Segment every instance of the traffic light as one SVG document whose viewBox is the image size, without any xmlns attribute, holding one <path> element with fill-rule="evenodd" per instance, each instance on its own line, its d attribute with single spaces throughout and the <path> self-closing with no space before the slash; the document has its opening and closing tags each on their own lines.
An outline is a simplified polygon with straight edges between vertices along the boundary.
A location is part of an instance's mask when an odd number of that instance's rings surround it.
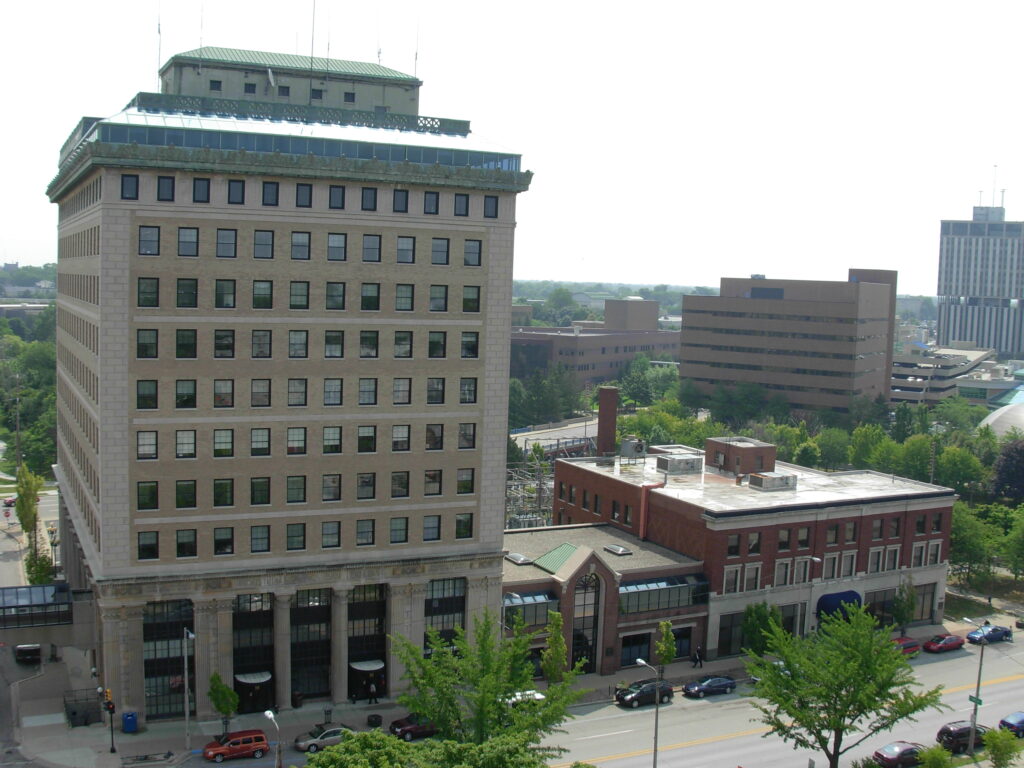
<svg viewBox="0 0 1024 768">
<path fill-rule="evenodd" d="M 111 702 L 112 700 L 112 693 L 111 689 L 107 688 L 104 692 L 104 701 L 107 702 Z"/>
<path fill-rule="evenodd" d="M 115 713 L 115 704 L 111 701 L 105 701 L 104 704 L 104 709 L 112 715 Z"/>
</svg>

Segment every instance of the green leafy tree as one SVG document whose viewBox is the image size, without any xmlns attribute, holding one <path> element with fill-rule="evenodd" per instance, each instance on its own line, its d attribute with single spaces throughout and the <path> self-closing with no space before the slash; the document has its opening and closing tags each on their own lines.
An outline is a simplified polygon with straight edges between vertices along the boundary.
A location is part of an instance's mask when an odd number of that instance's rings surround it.
<svg viewBox="0 0 1024 768">
<path fill-rule="evenodd" d="M 986 750 L 986 755 L 993 768 L 1008 768 L 1018 761 L 1020 750 L 1020 745 L 1015 734 L 1010 731 L 1000 728 L 994 728 L 985 733 L 981 738 Z"/>
<path fill-rule="evenodd" d="M 896 474 L 900 469 L 902 454 L 902 446 L 896 440 L 886 437 L 871 450 L 869 457 L 869 466 L 875 470 L 887 474 Z"/>
<path fill-rule="evenodd" d="M 763 656 L 767 650 L 772 624 L 782 625 L 782 617 L 780 609 L 774 605 L 770 605 L 766 602 L 749 603 L 745 608 L 742 623 L 742 637 L 745 645 L 744 650 L 747 654 L 754 656 Z"/>
<path fill-rule="evenodd" d="M 830 768 L 838 768 L 841 756 L 866 741 L 929 708 L 941 709 L 941 687 L 918 692 L 911 668 L 889 639 L 889 635 L 863 607 L 847 605 L 845 620 L 840 613 L 822 615 L 819 632 L 806 637 L 791 635 L 774 622 L 770 626 L 766 655 L 751 655 L 747 663 L 749 675 L 759 679 L 753 704 L 761 712 L 761 720 L 776 735 L 798 748 L 815 750 L 824 755 Z"/>
<path fill-rule="evenodd" d="M 954 573 L 965 575 L 968 579 L 975 580 L 988 574 L 991 562 L 991 553 L 997 550 L 995 542 L 998 538 L 995 530 L 976 516 L 967 505 L 961 502 L 956 502 L 953 509 L 950 542 L 949 564 Z"/>
<path fill-rule="evenodd" d="M 932 462 L 934 458 L 934 443 L 929 436 L 922 434 L 914 434 L 903 443 L 900 467 L 900 471 L 904 476 L 921 481 L 929 481 L 931 474 Z"/>
<path fill-rule="evenodd" d="M 1005 565 L 1011 572 L 1015 579 L 1019 579 L 1024 572 L 1024 516 L 1017 519 L 1009 533 L 1004 540 L 1002 551 Z"/>
<path fill-rule="evenodd" d="M 950 429 L 969 434 L 988 414 L 988 409 L 983 406 L 971 405 L 966 399 L 959 395 L 955 395 L 943 399 L 935 405 L 930 417 L 937 423 L 944 424 Z"/>
<path fill-rule="evenodd" d="M 847 431 L 837 428 L 827 428 L 818 433 L 814 440 L 820 451 L 820 462 L 824 468 L 834 470 L 847 462 L 851 439 L 850 435 Z"/>
<path fill-rule="evenodd" d="M 929 434 L 932 424 L 931 413 L 927 405 L 920 403 L 912 409 L 913 421 L 913 432 L 916 434 Z"/>
<path fill-rule="evenodd" d="M 1024 498 L 1024 441 L 1016 440 L 1004 445 L 995 463 L 992 487 L 994 493 L 1009 498 L 1015 503 L 1020 503 Z"/>
<path fill-rule="evenodd" d="M 659 635 L 656 644 L 654 654 L 655 663 L 661 667 L 663 672 L 663 668 L 672 662 L 676 655 L 676 644 L 675 637 L 672 631 L 672 626 L 670 621 L 661 621 L 659 624 Z"/>
<path fill-rule="evenodd" d="M 28 583 L 32 585 L 48 584 L 54 582 L 53 563 L 50 555 L 44 552 L 29 552 L 25 559 L 25 569 Z"/>
<path fill-rule="evenodd" d="M 807 441 L 798 446 L 793 458 L 793 462 L 799 465 L 807 467 L 814 467 L 820 464 L 821 458 L 820 451 L 817 445 L 811 441 Z"/>
<path fill-rule="evenodd" d="M 779 393 L 774 393 L 768 397 L 764 407 L 764 414 L 767 418 L 772 420 L 777 423 L 783 423 L 791 417 L 792 408 L 785 396 Z"/>
<path fill-rule="evenodd" d="M 549 685 L 562 683 L 571 672 L 568 663 L 568 652 L 563 632 L 563 622 L 562 613 L 555 611 L 548 611 L 548 622 L 546 630 L 548 635 L 547 643 L 541 654 L 541 668 L 545 679 Z"/>
<path fill-rule="evenodd" d="M 901 638 L 906 635 L 906 627 L 915 617 L 917 605 L 917 593 L 912 579 L 908 578 L 899 585 L 892 603 L 891 611 L 895 623 L 900 629 Z"/>
<path fill-rule="evenodd" d="M 634 402 L 640 406 L 648 406 L 653 402 L 654 394 L 650 379 L 646 373 L 631 371 L 621 380 L 621 392 L 623 397 Z"/>
<path fill-rule="evenodd" d="M 530 399 L 524 383 L 519 378 L 509 378 L 509 395 L 508 412 L 509 428 L 514 429 L 531 425 Z"/>
<path fill-rule="evenodd" d="M 971 450 L 984 467 L 992 467 L 999 455 L 999 440 L 991 426 L 985 425 L 978 428 L 971 443 Z"/>
<path fill-rule="evenodd" d="M 508 435 L 507 440 L 506 465 L 513 466 L 522 465 L 525 461 L 525 455 L 523 451 L 512 437 Z"/>
<path fill-rule="evenodd" d="M 704 407 L 707 399 L 703 392 L 692 379 L 682 379 L 679 384 L 678 397 L 679 401 L 687 415 L 691 416 L 696 415 L 697 410 Z"/>
<path fill-rule="evenodd" d="M 210 677 L 208 695 L 211 704 L 217 712 L 221 713 L 223 730 L 226 734 L 228 730 L 230 718 L 237 710 L 239 702 L 239 696 L 230 686 L 226 685 L 218 672 L 214 672 Z"/>
<path fill-rule="evenodd" d="M 399 696 L 399 702 L 412 712 L 431 717 L 443 739 L 481 744 L 493 734 L 513 730 L 526 736 L 531 744 L 539 743 L 542 737 L 554 731 L 569 716 L 568 707 L 584 693 L 571 688 L 577 670 L 567 671 L 561 682 L 548 685 L 543 701 L 528 701 L 512 706 L 509 702 L 514 694 L 532 688 L 533 666 L 530 656 L 530 645 L 536 633 L 526 632 L 519 620 L 513 624 L 511 636 L 499 635 L 496 618 L 488 609 L 474 619 L 472 639 L 462 627 L 456 627 L 451 638 L 444 638 L 434 627 L 427 630 L 428 654 L 401 635 L 390 636 L 395 652 L 404 666 L 409 688 Z"/>
<path fill-rule="evenodd" d="M 1022 508 L 1011 508 L 1002 504 L 995 503 L 993 504 L 979 504 L 972 507 L 972 511 L 978 518 L 1004 535 L 1009 534 L 1021 512 Z"/>
<path fill-rule="evenodd" d="M 901 444 L 913 433 L 913 412 L 909 404 L 905 402 L 901 402 L 897 406 L 894 412 L 894 417 L 890 435 L 894 441 Z"/>
<path fill-rule="evenodd" d="M 939 484 L 954 488 L 957 492 L 962 494 L 970 485 L 981 482 L 984 476 L 984 469 L 980 461 L 968 450 L 951 444 L 943 449 L 936 462 L 936 480 Z"/>
<path fill-rule="evenodd" d="M 952 768 L 953 760 L 951 753 L 939 744 L 934 745 L 919 753 L 920 764 L 922 768 Z M 872 766 L 878 765 L 871 761 Z"/>
<path fill-rule="evenodd" d="M 28 538 L 29 550 L 34 557 L 38 557 L 38 495 L 43 485 L 43 479 L 29 470 L 24 463 L 19 466 L 17 476 L 17 499 L 15 505 L 15 512 L 21 528 Z"/>
<path fill-rule="evenodd" d="M 848 457 L 849 462 L 856 468 L 862 469 L 870 467 L 870 456 L 875 447 L 886 438 L 884 430 L 877 424 L 862 424 L 854 429 L 851 436 Z"/>
</svg>

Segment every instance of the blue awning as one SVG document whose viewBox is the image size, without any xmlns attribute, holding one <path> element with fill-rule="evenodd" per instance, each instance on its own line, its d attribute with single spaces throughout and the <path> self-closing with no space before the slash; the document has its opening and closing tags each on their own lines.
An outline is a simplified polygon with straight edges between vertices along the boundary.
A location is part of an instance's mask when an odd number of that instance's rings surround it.
<svg viewBox="0 0 1024 768">
<path fill-rule="evenodd" d="M 818 601 L 817 606 L 817 612 L 820 617 L 823 614 L 830 614 L 839 612 L 845 617 L 845 611 L 842 604 L 852 604 L 858 606 L 862 605 L 862 599 L 859 593 L 853 590 L 823 595 Z"/>
</svg>

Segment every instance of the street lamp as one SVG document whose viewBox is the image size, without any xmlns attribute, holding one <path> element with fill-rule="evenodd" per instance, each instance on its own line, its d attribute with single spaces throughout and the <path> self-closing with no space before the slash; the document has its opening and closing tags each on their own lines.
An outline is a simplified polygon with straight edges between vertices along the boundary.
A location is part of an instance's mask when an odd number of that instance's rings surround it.
<svg viewBox="0 0 1024 768">
<path fill-rule="evenodd" d="M 973 706 L 971 720 L 971 726 L 968 744 L 968 753 L 973 754 L 976 737 L 977 725 L 977 714 L 980 701 L 980 688 L 981 682 L 985 648 L 988 643 L 987 637 L 983 633 L 978 642 L 981 648 L 979 659 L 977 678 L 974 697 L 972 698 Z M 964 616 L 964 621 L 980 628 L 983 627 L 976 622 Z"/>
<path fill-rule="evenodd" d="M 114 726 L 115 706 L 113 702 L 112 693 L 110 689 L 104 689 L 101 685 L 96 689 L 99 697 L 103 699 L 102 706 L 109 714 L 110 722 L 110 753 L 116 753 L 114 738 Z"/>
<path fill-rule="evenodd" d="M 657 768 L 658 754 L 658 739 L 659 721 L 660 703 L 662 694 L 660 684 L 662 681 L 662 667 L 656 668 L 651 665 L 641 658 L 636 658 L 636 664 L 647 667 L 656 673 L 657 677 L 654 701 L 655 709 L 655 717 L 653 743 L 653 757 L 652 768 Z"/>
<path fill-rule="evenodd" d="M 189 669 L 188 658 L 188 640 L 195 640 L 195 635 L 187 628 L 183 628 L 183 633 L 182 654 L 184 673 L 184 710 L 185 732 L 185 747 L 186 753 L 191 752 L 190 729 L 190 725 L 189 721 L 190 715 Z"/>
<path fill-rule="evenodd" d="M 813 575 L 812 564 L 821 564 L 824 560 L 820 557 L 811 555 L 808 559 L 810 563 L 807 570 L 808 598 L 806 615 L 804 618 L 804 624 L 807 629 L 808 634 L 811 628 L 809 624 L 809 616 L 811 613 L 811 606 L 813 602 Z"/>
<path fill-rule="evenodd" d="M 278 722 L 276 720 L 274 712 L 268 709 L 264 712 L 264 716 L 273 723 L 277 732 L 276 766 L 276 768 L 282 768 L 282 744 L 280 730 Z"/>
</svg>

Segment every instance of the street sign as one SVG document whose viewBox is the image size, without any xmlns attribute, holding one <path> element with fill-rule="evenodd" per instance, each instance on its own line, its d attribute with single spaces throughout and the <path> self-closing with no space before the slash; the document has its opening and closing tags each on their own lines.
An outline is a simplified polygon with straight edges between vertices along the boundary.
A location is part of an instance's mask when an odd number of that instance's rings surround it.
<svg viewBox="0 0 1024 768">
<path fill-rule="evenodd" d="M 982 700 L 979 698 L 972 695 L 969 695 L 969 701 L 974 704 L 979 705 L 979 706 L 983 704 Z"/>
</svg>

